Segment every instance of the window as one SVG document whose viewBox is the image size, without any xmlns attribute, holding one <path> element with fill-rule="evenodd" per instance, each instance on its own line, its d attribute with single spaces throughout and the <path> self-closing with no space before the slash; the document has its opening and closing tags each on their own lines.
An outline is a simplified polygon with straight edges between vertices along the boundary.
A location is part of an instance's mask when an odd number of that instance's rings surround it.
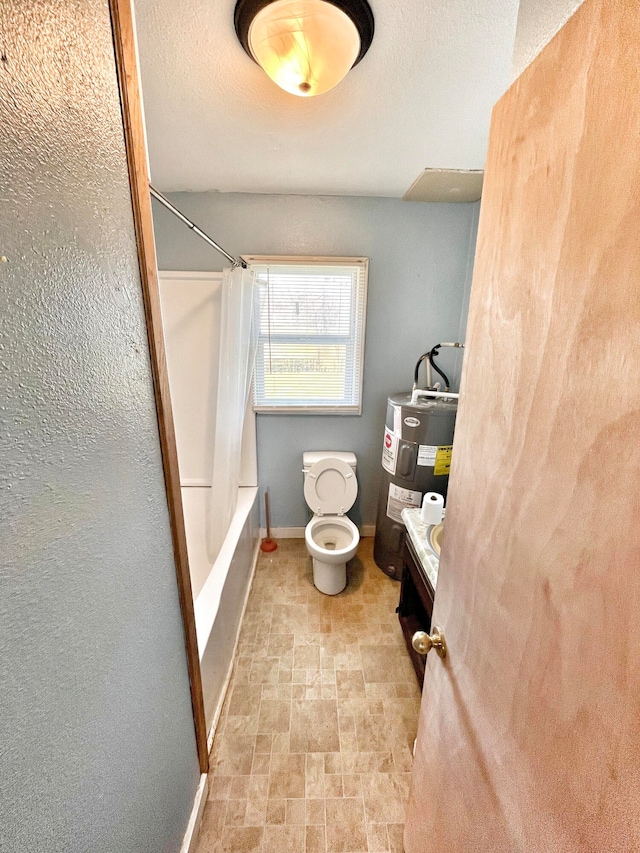
<svg viewBox="0 0 640 853">
<path fill-rule="evenodd" d="M 254 406 L 258 412 L 350 414 L 361 414 L 363 360 L 368 258 L 252 257 L 244 258 L 256 273 L 259 297 L 256 307 L 258 334 L 254 383 Z"/>
</svg>

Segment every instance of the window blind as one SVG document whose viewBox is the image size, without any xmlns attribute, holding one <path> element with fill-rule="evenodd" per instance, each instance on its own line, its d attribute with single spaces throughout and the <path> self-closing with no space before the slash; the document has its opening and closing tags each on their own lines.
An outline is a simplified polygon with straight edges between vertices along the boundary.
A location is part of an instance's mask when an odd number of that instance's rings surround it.
<svg viewBox="0 0 640 853">
<path fill-rule="evenodd" d="M 257 348 L 254 376 L 254 403 L 257 411 L 304 412 L 359 414 L 361 409 L 367 278 L 368 259 L 297 259 L 287 260 L 275 259 L 249 263 L 256 272 L 259 297 L 256 304 Z"/>
</svg>

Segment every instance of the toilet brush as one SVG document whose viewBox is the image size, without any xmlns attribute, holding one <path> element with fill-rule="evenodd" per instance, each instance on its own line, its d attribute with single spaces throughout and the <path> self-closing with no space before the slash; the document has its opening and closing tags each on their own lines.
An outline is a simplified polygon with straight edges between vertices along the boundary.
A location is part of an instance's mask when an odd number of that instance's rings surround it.
<svg viewBox="0 0 640 853">
<path fill-rule="evenodd" d="M 260 546 L 261 551 L 266 552 L 272 552 L 276 550 L 278 546 L 276 542 L 271 538 L 270 515 L 269 496 L 268 491 L 265 491 L 265 505 L 266 527 L 266 538 L 263 539 Z"/>
</svg>

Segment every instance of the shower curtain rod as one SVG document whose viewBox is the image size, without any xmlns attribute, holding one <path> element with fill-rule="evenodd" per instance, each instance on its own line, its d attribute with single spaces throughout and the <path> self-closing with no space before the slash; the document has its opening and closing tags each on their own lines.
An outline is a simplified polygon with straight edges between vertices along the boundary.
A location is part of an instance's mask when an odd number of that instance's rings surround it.
<svg viewBox="0 0 640 853">
<path fill-rule="evenodd" d="M 230 261 L 234 267 L 239 266 L 246 269 L 247 265 L 244 260 L 235 258 L 227 252 L 216 242 L 189 219 L 163 195 L 149 183 L 149 190 L 151 195 L 179 219 L 196 234 L 218 252 Z"/>
</svg>

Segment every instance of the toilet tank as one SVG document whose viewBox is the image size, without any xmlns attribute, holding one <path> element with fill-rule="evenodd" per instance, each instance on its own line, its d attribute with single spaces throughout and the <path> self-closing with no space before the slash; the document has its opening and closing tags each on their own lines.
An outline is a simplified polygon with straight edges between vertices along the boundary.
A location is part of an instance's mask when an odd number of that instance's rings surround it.
<svg viewBox="0 0 640 853">
<path fill-rule="evenodd" d="M 303 453 L 303 473 L 306 475 L 312 466 L 322 459 L 332 458 L 341 460 L 350 466 L 356 472 L 357 458 L 353 452 L 335 451 L 308 451 Z"/>
</svg>

